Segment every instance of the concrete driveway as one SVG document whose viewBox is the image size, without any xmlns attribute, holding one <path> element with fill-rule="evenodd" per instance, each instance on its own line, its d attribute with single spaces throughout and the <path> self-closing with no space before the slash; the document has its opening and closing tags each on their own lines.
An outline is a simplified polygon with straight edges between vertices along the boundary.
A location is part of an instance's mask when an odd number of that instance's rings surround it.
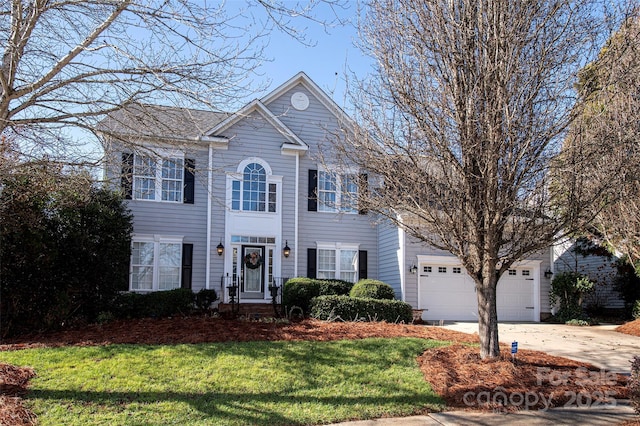
<svg viewBox="0 0 640 426">
<path fill-rule="evenodd" d="M 630 361 L 634 355 L 640 356 L 640 338 L 613 331 L 618 326 L 612 325 L 604 325 L 584 327 L 542 323 L 499 323 L 499 340 L 505 343 L 518 342 L 518 349 L 526 349 L 542 351 L 551 354 L 590 363 L 597 367 L 618 373 L 630 374 Z M 456 322 L 443 325 L 443 328 L 474 334 L 478 333 L 478 324 L 469 322 Z"/>
</svg>

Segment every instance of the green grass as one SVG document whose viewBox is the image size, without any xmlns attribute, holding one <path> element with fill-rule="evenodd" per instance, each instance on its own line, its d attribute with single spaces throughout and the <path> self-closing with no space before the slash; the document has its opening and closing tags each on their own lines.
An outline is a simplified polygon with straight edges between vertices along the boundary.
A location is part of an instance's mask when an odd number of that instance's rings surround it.
<svg viewBox="0 0 640 426">
<path fill-rule="evenodd" d="M 72 347 L 24 350 L 0 353 L 0 361 L 21 366 L 32 366 L 38 375 L 32 381 L 26 404 L 38 416 L 40 425 L 275 425 L 318 424 L 355 419 L 408 415 L 426 410 L 441 410 L 444 404 L 424 380 L 415 358 L 426 349 L 448 343 L 412 338 L 397 338 L 326 342 L 253 342 L 166 346 L 116 345 L 100 347 Z"/>
</svg>

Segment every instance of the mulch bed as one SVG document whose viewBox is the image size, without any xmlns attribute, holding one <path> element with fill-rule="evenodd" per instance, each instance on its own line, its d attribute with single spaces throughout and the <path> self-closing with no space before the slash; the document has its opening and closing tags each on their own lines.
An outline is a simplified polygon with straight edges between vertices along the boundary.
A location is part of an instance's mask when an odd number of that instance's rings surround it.
<svg viewBox="0 0 640 426">
<path fill-rule="evenodd" d="M 501 355 L 500 359 L 482 360 L 477 347 L 471 347 L 467 345 L 455 344 L 450 346 L 427 351 L 418 359 L 425 377 L 437 393 L 445 399 L 447 406 L 452 408 L 503 412 L 521 410 L 543 410 L 554 407 L 586 407 L 603 406 L 616 403 L 615 400 L 628 399 L 627 376 L 606 372 L 589 364 L 530 350 L 519 350 L 514 360 L 511 355 L 511 348 L 507 345 L 501 346 Z"/>
<path fill-rule="evenodd" d="M 8 364 L 0 363 L 0 425 L 31 425 L 36 424 L 36 417 L 22 405 L 22 397 L 26 393 L 28 381 L 35 376 L 35 372 L 30 368 L 22 368 L 13 366 Z"/>
<path fill-rule="evenodd" d="M 449 407 L 460 409 L 507 411 L 521 409 L 543 409 L 548 406 L 599 404 L 607 393 L 617 399 L 627 398 L 626 377 L 603 372 L 587 364 L 534 351 L 519 350 L 515 364 L 511 358 L 509 347 L 504 346 L 502 358 L 494 360 L 480 360 L 478 347 L 467 344 L 479 342 L 477 336 L 436 327 L 379 323 L 326 322 L 311 320 L 289 323 L 234 320 L 226 320 L 201 316 L 117 321 L 106 324 L 87 326 L 81 329 L 61 331 L 6 340 L 0 346 L 0 351 L 43 347 L 108 345 L 113 344 L 182 344 L 214 342 L 305 340 L 323 341 L 377 337 L 413 337 L 456 342 L 452 346 L 428 350 L 418 359 L 425 378 L 444 399 Z M 35 417 L 22 406 L 21 396 L 25 393 L 29 379 L 35 375 L 34 371 L 0 364 L 0 425 L 35 425 Z"/>
<path fill-rule="evenodd" d="M 617 327 L 615 330 L 619 332 L 635 336 L 639 336 L 640 338 L 640 319 L 636 319 L 638 320 L 631 321 Z"/>
</svg>

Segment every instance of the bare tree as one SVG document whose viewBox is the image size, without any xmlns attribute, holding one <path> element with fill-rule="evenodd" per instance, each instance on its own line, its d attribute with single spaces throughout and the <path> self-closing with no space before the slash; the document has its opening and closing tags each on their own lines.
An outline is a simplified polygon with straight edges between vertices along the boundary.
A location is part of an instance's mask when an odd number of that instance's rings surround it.
<svg viewBox="0 0 640 426">
<path fill-rule="evenodd" d="M 321 20 L 314 18 L 314 10 L 320 3 L 330 7 L 343 7 L 343 0 L 316 0 L 303 4 L 291 4 L 283 0 L 247 2 L 244 8 L 217 2 L 184 1 L 102 0 L 72 1 L 14 0 L 0 2 L 0 37 L 3 46 L 0 79 L 0 134 L 11 133 L 23 157 L 39 157 L 44 150 L 50 155 L 70 155 L 75 142 L 85 148 L 86 142 L 70 132 L 73 127 L 93 131 L 98 118 L 125 105 L 150 103 L 177 106 L 183 105 L 216 110 L 226 107 L 246 95 L 252 81 L 252 74 L 261 60 L 265 60 L 264 50 L 270 30 L 283 30 L 305 42 L 310 42 L 291 20 L 296 16 L 330 25 L 337 20 L 337 15 Z M 266 10 L 268 18 L 261 21 L 251 15 L 255 7 Z"/>
<path fill-rule="evenodd" d="M 607 241 L 610 248 L 624 254 L 636 270 L 640 270 L 640 205 L 638 201 L 640 194 L 640 21 L 637 16 L 631 16 L 607 42 L 596 59 L 582 70 L 579 86 L 585 102 L 581 105 L 580 114 L 574 126 L 572 137 L 565 146 L 565 150 L 595 152 L 593 163 L 585 169 L 592 177 L 592 184 L 598 185 L 602 181 L 616 181 L 616 189 L 598 213 L 594 226 L 597 233 Z"/>
<path fill-rule="evenodd" d="M 374 0 L 361 27 L 363 48 L 377 60 L 376 76 L 360 82 L 356 103 L 358 128 L 355 135 L 336 145 L 338 157 L 369 172 L 370 182 L 377 181 L 368 197 L 359 200 L 367 209 L 404 228 L 409 236 L 457 256 L 475 284 L 478 302 L 480 353 L 483 358 L 499 356 L 496 291 L 499 278 L 516 262 L 548 247 L 552 242 L 593 219 L 593 211 L 582 207 L 591 206 L 611 185 L 605 181 L 600 188 L 582 189 L 578 164 L 553 159 L 560 151 L 562 141 L 576 116 L 575 103 L 579 100 L 574 90 L 577 72 L 596 52 L 607 35 L 604 10 L 594 1 L 430 0 Z M 566 174 L 574 183 L 570 191 L 549 191 L 549 178 L 553 168 L 558 175 Z"/>
</svg>

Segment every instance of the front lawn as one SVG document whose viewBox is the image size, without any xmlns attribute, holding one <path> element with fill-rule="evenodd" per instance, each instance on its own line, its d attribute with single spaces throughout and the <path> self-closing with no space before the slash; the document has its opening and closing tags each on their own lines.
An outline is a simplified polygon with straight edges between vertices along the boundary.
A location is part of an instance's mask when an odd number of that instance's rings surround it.
<svg viewBox="0 0 640 426">
<path fill-rule="evenodd" d="M 441 346 L 448 342 L 411 338 L 370 338 L 361 340 L 345 340 L 328 342 L 304 341 L 214 343 L 171 345 L 119 345 L 33 349 L 0 353 L 0 361 L 20 366 L 32 366 L 38 375 L 32 380 L 26 404 L 36 414 L 41 425 L 143 425 L 248 425 L 273 425 L 316 424 L 390 416 L 400 416 L 443 409 L 443 403 L 424 379 L 416 359 L 427 348 Z"/>
</svg>

